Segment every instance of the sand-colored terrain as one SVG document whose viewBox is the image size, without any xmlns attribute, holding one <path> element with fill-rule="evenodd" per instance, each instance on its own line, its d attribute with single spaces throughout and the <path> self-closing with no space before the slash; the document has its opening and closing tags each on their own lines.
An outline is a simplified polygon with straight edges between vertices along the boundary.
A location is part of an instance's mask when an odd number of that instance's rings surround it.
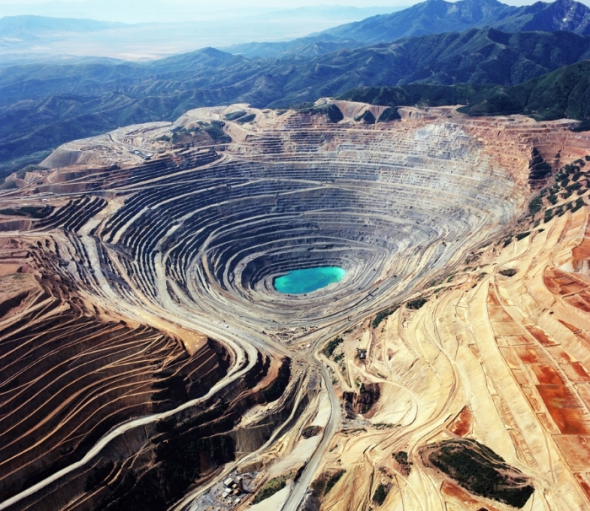
<svg viewBox="0 0 590 511">
<path fill-rule="evenodd" d="M 277 492 L 252 509 L 399 510 L 569 510 L 590 508 L 590 276 L 590 232 L 587 203 L 590 135 L 570 131 L 574 121 L 537 122 L 525 117 L 470 119 L 449 108 L 400 108 L 401 121 L 371 124 L 356 120 L 368 109 L 378 118 L 382 108 L 337 101 L 345 120 L 332 124 L 325 116 L 288 111 L 255 110 L 243 105 L 192 110 L 175 122 L 134 126 L 60 147 L 43 164 L 47 169 L 28 174 L 0 196 L 0 358 L 0 450 L 0 509 L 130 509 L 149 500 L 147 509 L 244 510 L 263 492 Z M 342 282 L 306 295 L 281 295 L 273 289 L 274 278 L 291 269 L 338 265 L 347 271 Z M 474 478 L 463 480 L 457 463 L 473 463 Z"/>
</svg>

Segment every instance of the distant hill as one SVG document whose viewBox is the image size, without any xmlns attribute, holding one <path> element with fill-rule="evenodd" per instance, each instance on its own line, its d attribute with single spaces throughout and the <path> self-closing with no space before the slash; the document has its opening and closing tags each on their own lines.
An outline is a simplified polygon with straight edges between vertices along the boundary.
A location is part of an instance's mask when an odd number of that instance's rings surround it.
<svg viewBox="0 0 590 511">
<path fill-rule="evenodd" d="M 511 32 L 520 31 L 560 31 L 564 30 L 580 34 L 590 34 L 590 8 L 573 0 L 559 0 L 550 4 L 538 2 L 531 6 L 516 7 L 507 5 L 495 0 L 461 0 L 457 2 L 447 2 L 443 0 L 428 0 L 401 11 L 391 14 L 374 16 L 362 21 L 343 25 L 335 28 L 326 30 L 323 34 L 340 38 L 352 39 L 364 43 L 388 42 L 407 37 L 455 31 L 460 32 L 473 28 L 492 27 Z"/>
<path fill-rule="evenodd" d="M 243 55 L 249 58 L 265 57 L 276 58 L 283 56 L 293 56 L 297 55 L 306 57 L 315 56 L 335 51 L 339 49 L 363 46 L 360 42 L 352 39 L 332 36 L 324 32 L 314 34 L 289 41 L 267 42 L 252 42 L 219 48 L 230 53 Z M 312 7 L 303 7 L 288 11 L 278 12 L 266 15 L 268 17 L 272 16 L 277 17 L 284 13 L 291 21 L 294 17 L 315 16 L 331 16 L 335 22 L 345 16 L 353 17 L 357 15 L 357 20 L 376 15 L 395 12 L 405 9 L 405 7 L 374 7 L 362 8 L 324 5 Z"/>
<path fill-rule="evenodd" d="M 319 35 L 300 38 L 291 41 L 277 42 L 255 42 L 236 45 L 222 49 L 233 54 L 243 55 L 249 58 L 257 58 L 262 57 L 275 58 L 295 56 L 306 57 L 313 57 L 336 51 L 342 49 L 355 48 L 363 45 L 355 40 L 335 37 L 328 34 L 321 34 Z"/>
<path fill-rule="evenodd" d="M 451 32 L 463 32 L 473 28 L 491 27 L 506 32 L 537 31 L 567 31 L 583 35 L 590 35 L 590 8 L 573 0 L 558 0 L 552 4 L 538 2 L 530 6 L 518 7 L 510 6 L 495 0 L 461 0 L 457 2 L 447 2 L 443 0 L 428 0 L 397 12 L 377 15 L 358 22 L 346 24 L 306 37 L 279 43 L 250 43 L 224 48 L 225 51 L 243 55 L 249 58 L 264 57 L 276 58 L 288 56 L 317 56 L 340 49 L 357 48 L 370 44 L 391 42 L 411 37 Z"/>
<path fill-rule="evenodd" d="M 278 60 L 268 67 L 266 75 L 281 82 L 282 97 L 272 101 L 267 97 L 267 106 L 282 106 L 295 103 L 314 100 L 322 96 L 333 96 L 360 85 L 399 85 L 413 83 L 449 85 L 459 83 L 514 85 L 561 67 L 590 57 L 590 37 L 577 35 L 565 32 L 541 33 L 537 32 L 508 34 L 494 29 L 472 30 L 459 34 L 455 33 L 439 34 L 407 39 L 388 44 L 380 44 L 357 49 L 345 50 L 296 63 L 289 59 Z M 248 92 L 239 99 L 261 105 L 260 88 L 257 97 Z"/>
</svg>

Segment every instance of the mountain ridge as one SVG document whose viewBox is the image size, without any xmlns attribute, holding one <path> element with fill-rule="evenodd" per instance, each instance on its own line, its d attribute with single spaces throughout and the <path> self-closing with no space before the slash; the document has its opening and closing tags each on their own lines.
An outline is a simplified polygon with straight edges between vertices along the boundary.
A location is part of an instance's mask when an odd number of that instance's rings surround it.
<svg viewBox="0 0 590 511">
<path fill-rule="evenodd" d="M 497 0 L 461 0 L 457 2 L 448 2 L 444 0 L 428 0 L 389 14 L 379 14 L 363 20 L 342 25 L 320 32 L 313 33 L 305 37 L 283 42 L 258 42 L 242 44 L 220 49 L 230 52 L 242 54 L 250 58 L 261 57 L 277 57 L 294 55 L 309 56 L 325 54 L 342 49 L 363 47 L 368 44 L 387 43 L 407 38 L 451 32 L 463 32 L 471 29 L 494 28 L 506 32 L 539 31 L 568 31 L 584 35 L 590 35 L 590 8 L 574 0 L 557 0 L 552 3 L 536 2 L 535 4 L 517 7 L 504 4 Z"/>
<path fill-rule="evenodd" d="M 495 0 L 460 0 L 454 3 L 443 0 L 428 0 L 401 11 L 387 15 L 379 15 L 357 22 L 329 29 L 322 33 L 332 36 L 352 39 L 365 43 L 385 42 L 408 37 L 453 31 L 462 31 L 472 28 L 491 27 L 506 31 L 557 31 L 565 30 L 580 34 L 590 34 L 590 8 L 574 0 L 558 0 L 549 4 L 538 2 L 530 6 L 516 7 L 507 5 Z"/>
</svg>

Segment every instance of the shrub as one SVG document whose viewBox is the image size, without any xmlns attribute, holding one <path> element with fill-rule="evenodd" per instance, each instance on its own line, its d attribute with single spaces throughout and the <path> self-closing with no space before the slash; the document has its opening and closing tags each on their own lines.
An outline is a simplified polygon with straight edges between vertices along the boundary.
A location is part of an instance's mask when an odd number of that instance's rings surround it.
<svg viewBox="0 0 590 511">
<path fill-rule="evenodd" d="M 407 302 L 407 308 L 413 310 L 417 310 L 421 308 L 428 300 L 425 298 L 418 298 Z"/>
<path fill-rule="evenodd" d="M 529 205 L 529 212 L 534 215 L 535 214 L 541 210 L 542 206 L 542 197 L 537 197 L 531 201 Z"/>
<path fill-rule="evenodd" d="M 342 343 L 343 343 L 343 339 L 340 337 L 336 337 L 336 338 L 328 342 L 326 346 L 323 351 L 324 355 L 328 358 L 332 356 L 337 347 Z"/>
<path fill-rule="evenodd" d="M 382 505 L 385 500 L 387 496 L 388 492 L 387 488 L 382 484 L 380 484 L 377 488 L 373 496 L 372 500 L 378 504 L 379 506 Z"/>
<path fill-rule="evenodd" d="M 550 221 L 553 217 L 554 211 L 553 209 L 549 210 L 546 210 L 544 216 L 544 222 L 546 223 Z"/>
<path fill-rule="evenodd" d="M 366 110 L 362 115 L 354 119 L 358 122 L 360 121 L 364 122 L 366 124 L 375 124 L 376 120 L 374 115 L 373 114 L 370 110 Z"/>
<path fill-rule="evenodd" d="M 413 463 L 409 461 L 407 452 L 403 451 L 398 452 L 393 454 L 393 457 L 397 462 L 400 466 L 402 473 L 407 477 L 411 472 L 412 467 Z"/>
<path fill-rule="evenodd" d="M 574 212 L 581 208 L 584 204 L 584 200 L 582 198 L 578 198 L 573 204 L 574 204 L 571 210 L 573 212 Z"/>
<path fill-rule="evenodd" d="M 243 116 L 247 113 L 243 110 L 237 110 L 239 111 L 231 112 L 225 115 L 225 119 L 229 121 L 233 121 L 238 119 Z"/>
<path fill-rule="evenodd" d="M 378 119 L 378 122 L 388 122 L 396 120 L 401 120 L 401 117 L 397 108 L 398 107 L 390 107 L 388 108 L 382 112 Z"/>
<path fill-rule="evenodd" d="M 256 115 L 254 114 L 250 114 L 240 118 L 235 122 L 238 122 L 239 124 L 243 124 L 252 122 L 256 117 Z"/>
<path fill-rule="evenodd" d="M 223 131 L 223 130 L 219 128 L 214 126 L 212 126 L 204 128 L 205 132 L 215 140 L 217 140 L 222 139 L 227 137 Z"/>
<path fill-rule="evenodd" d="M 330 122 L 336 123 L 344 119 L 344 117 L 341 111 L 336 104 L 330 104 L 328 105 L 323 105 L 309 109 L 307 112 L 317 115 L 326 115 Z"/>
<path fill-rule="evenodd" d="M 394 307 L 394 308 L 381 311 L 376 315 L 371 324 L 373 329 L 377 328 L 382 321 L 394 313 L 398 308 L 399 307 Z"/>
<path fill-rule="evenodd" d="M 573 191 L 578 190 L 582 187 L 581 183 L 577 182 L 567 187 L 566 189 L 568 192 L 572 192 Z"/>
<path fill-rule="evenodd" d="M 328 480 L 325 487 L 324 494 L 325 495 L 329 493 L 329 492 L 336 484 L 339 481 L 346 471 L 345 470 L 341 470 L 329 478 Z"/>
<path fill-rule="evenodd" d="M 302 432 L 302 436 L 307 439 L 318 435 L 322 430 L 323 429 L 319 426 L 307 426 Z"/>
<path fill-rule="evenodd" d="M 279 491 L 286 487 L 287 476 L 281 476 L 272 479 L 264 485 L 264 486 L 256 495 L 253 501 L 253 504 L 256 504 L 260 502 L 269 498 Z"/>
<path fill-rule="evenodd" d="M 558 198 L 557 194 L 553 194 L 549 196 L 548 195 L 548 200 L 550 203 L 550 204 L 554 205 L 557 203 L 558 199 Z"/>
<path fill-rule="evenodd" d="M 513 507 L 522 508 L 526 503 L 535 490 L 528 477 L 524 476 L 517 470 L 509 466 L 504 460 L 488 447 L 473 440 L 450 440 L 441 442 L 436 450 L 432 450 L 428 455 L 428 461 L 437 469 L 451 478 L 463 488 L 472 493 L 507 504 Z"/>
</svg>

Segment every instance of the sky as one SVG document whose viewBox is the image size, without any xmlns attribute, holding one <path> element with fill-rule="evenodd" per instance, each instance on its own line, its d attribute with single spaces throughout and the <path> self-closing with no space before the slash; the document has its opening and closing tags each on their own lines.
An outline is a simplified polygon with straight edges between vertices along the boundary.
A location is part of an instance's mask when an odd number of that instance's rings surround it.
<svg viewBox="0 0 590 511">
<path fill-rule="evenodd" d="M 0 17 L 9 15 L 30 14 L 58 17 L 70 17 L 99 19 L 107 21 L 120 21 L 130 23 L 166 21 L 183 21 L 198 19 L 252 15 L 273 11 L 323 5 L 334 6 L 353 6 L 364 8 L 371 6 L 408 6 L 418 2 L 415 0 L 283 0 L 279 2 L 273 0 L 107 0 L 0 0 Z M 506 3 L 513 5 L 533 4 L 533 0 L 502 0 Z M 582 0 L 585 4 L 590 5 L 590 0 Z"/>
<path fill-rule="evenodd" d="M 13 15 L 32 14 L 45 16 L 87 18 L 130 23 L 151 22 L 186 21 L 198 19 L 214 19 L 220 17 L 237 17 L 247 15 L 255 15 L 267 12 L 280 11 L 309 6 L 330 5 L 356 6 L 364 8 L 368 6 L 382 6 L 411 5 L 416 0 L 371 0 L 368 4 L 358 0 L 284 0 L 280 2 L 267 0 L 99 0 L 0 0 L 0 17 Z"/>
</svg>

